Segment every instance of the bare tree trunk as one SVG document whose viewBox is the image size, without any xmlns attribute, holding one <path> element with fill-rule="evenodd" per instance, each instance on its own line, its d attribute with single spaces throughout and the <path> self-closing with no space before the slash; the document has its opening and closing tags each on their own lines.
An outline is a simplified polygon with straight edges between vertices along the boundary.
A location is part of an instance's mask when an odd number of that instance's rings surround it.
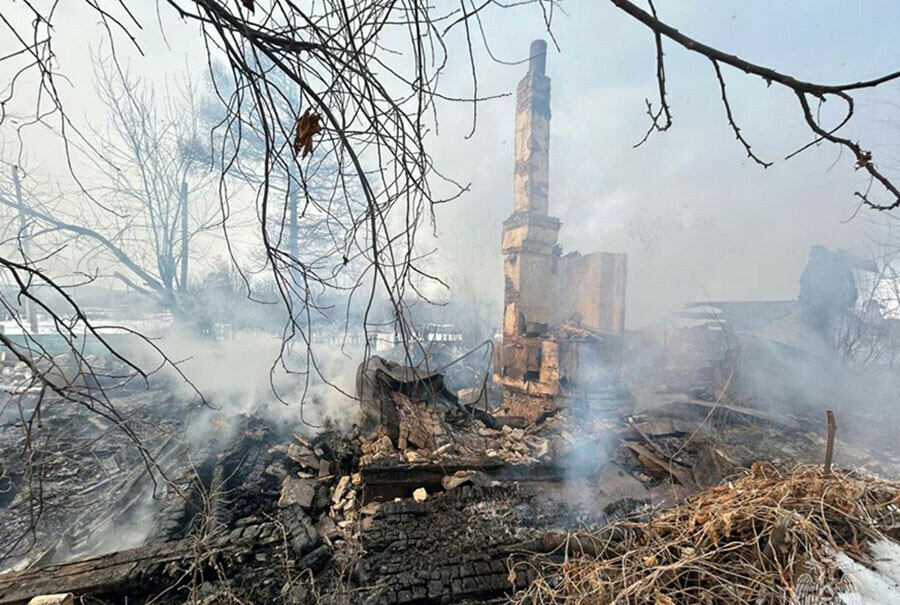
<svg viewBox="0 0 900 605">
<path fill-rule="evenodd" d="M 28 248 L 28 239 L 24 236 L 27 225 L 18 170 L 18 166 L 12 165 L 12 177 L 14 184 L 16 199 L 18 207 L 18 211 L 20 226 L 21 245 L 23 254 L 26 258 L 26 262 L 29 257 Z M 38 326 L 36 310 L 31 301 L 24 299 L 24 310 L 29 322 L 30 333 L 34 335 L 38 333 Z"/>
<path fill-rule="evenodd" d="M 299 253 L 298 230 L 298 211 L 299 185 L 295 182 L 297 179 L 295 165 L 291 161 L 288 179 L 289 203 L 289 252 L 292 259 L 297 259 Z"/>
<path fill-rule="evenodd" d="M 181 183 L 180 199 L 181 205 L 181 270 L 180 285 L 182 292 L 187 290 L 189 251 L 188 216 L 188 193 L 186 180 Z"/>
</svg>

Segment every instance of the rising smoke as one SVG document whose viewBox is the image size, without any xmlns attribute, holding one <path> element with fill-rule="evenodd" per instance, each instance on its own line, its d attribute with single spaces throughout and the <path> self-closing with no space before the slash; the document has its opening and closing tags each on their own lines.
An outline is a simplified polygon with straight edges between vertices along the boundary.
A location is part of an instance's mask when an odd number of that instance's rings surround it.
<svg viewBox="0 0 900 605">
<path fill-rule="evenodd" d="M 241 415 L 257 415 L 274 421 L 279 426 L 294 427 L 304 433 L 315 432 L 324 428 L 346 430 L 354 424 L 359 404 L 354 398 L 356 370 L 362 359 L 362 351 L 338 346 L 318 346 L 313 349 L 312 363 L 308 364 L 307 349 L 296 347 L 283 350 L 281 339 L 276 336 L 239 332 L 218 340 L 194 336 L 188 327 L 179 329 L 177 324 L 157 344 L 162 351 L 171 352 L 181 372 L 190 379 L 190 384 L 171 368 L 164 367 L 152 380 L 153 385 L 165 389 L 181 401 L 193 403 L 195 416 L 187 429 L 189 442 L 203 443 L 214 434 L 219 441 L 228 441 L 221 433 L 221 425 L 213 422 L 214 418 L 235 418 Z M 132 350 L 144 367 L 153 367 L 161 362 L 159 355 L 138 344 Z M 207 405 L 201 405 L 197 391 L 203 396 Z"/>
</svg>

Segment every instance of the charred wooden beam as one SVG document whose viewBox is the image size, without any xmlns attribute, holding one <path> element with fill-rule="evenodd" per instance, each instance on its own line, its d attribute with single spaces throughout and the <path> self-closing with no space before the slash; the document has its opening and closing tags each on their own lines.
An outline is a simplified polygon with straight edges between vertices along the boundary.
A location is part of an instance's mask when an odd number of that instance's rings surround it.
<svg viewBox="0 0 900 605">
<path fill-rule="evenodd" d="M 195 564 L 204 565 L 206 556 L 214 554 L 219 558 L 227 558 L 237 563 L 250 560 L 253 553 L 272 548 L 285 543 L 285 531 L 292 555 L 301 567 L 313 561 L 321 561 L 321 538 L 304 512 L 296 505 L 279 510 L 278 523 L 267 522 L 235 528 L 229 534 L 214 538 L 207 544 L 200 544 L 195 537 L 107 554 L 0 575 L 0 605 L 24 605 L 34 596 L 55 593 L 72 593 L 77 596 L 89 596 L 119 599 L 134 594 L 153 594 L 155 590 L 170 589 L 184 570 Z"/>
<path fill-rule="evenodd" d="M 56 564 L 18 572 L 0 575 L 0 605 L 15 605 L 26 604 L 33 596 L 52 593 L 70 592 L 77 596 L 86 595 L 122 595 L 144 589 L 152 589 L 160 584 L 163 578 L 162 570 L 166 565 L 184 561 L 193 556 L 191 540 L 181 540 L 87 558 L 75 562 Z"/>
</svg>

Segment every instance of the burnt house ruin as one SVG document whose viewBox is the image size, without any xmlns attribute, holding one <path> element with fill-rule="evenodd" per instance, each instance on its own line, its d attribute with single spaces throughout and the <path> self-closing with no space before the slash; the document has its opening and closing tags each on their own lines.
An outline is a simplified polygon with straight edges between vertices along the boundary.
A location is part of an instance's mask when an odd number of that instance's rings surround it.
<svg viewBox="0 0 900 605">
<path fill-rule="evenodd" d="M 900 450 L 890 418 L 900 385 L 900 306 L 876 297 L 878 281 L 867 291 L 852 271 L 877 271 L 876 265 L 818 246 L 813 248 L 795 300 L 692 302 L 659 333 L 624 330 L 627 257 L 616 253 L 563 254 L 558 242 L 560 221 L 549 214 L 550 81 L 546 73 L 546 43 L 534 41 L 528 71 L 517 89 L 514 209 L 503 226 L 505 294 L 501 344 L 487 337 L 498 327 L 468 329 L 451 314 L 405 334 L 403 325 L 341 336 L 324 325 L 314 336 L 343 352 L 343 343 L 368 344 L 356 374 L 355 396 L 335 381 L 333 391 L 321 390 L 287 413 L 269 369 L 271 393 L 212 388 L 210 401 L 179 393 L 168 380 L 133 381 L 122 358 L 90 354 L 90 388 L 110 392 L 100 407 L 52 396 L 8 339 L 0 353 L 0 390 L 8 397 L 0 416 L 0 605 L 196 605 L 266 603 L 288 605 L 623 603 L 690 604 L 871 602 L 840 597 L 854 587 L 853 572 L 876 588 L 900 586 L 900 480 L 900 463 Z M 43 359 L 65 376 L 76 375 L 66 348 Z M 220 350 L 206 349 L 224 388 L 237 364 L 219 362 Z M 863 364 L 821 350 L 861 343 Z M 881 562 L 888 562 L 895 575 L 871 579 Z M 297 374 L 296 396 L 310 385 L 307 375 Z M 241 348 L 240 364 L 249 365 L 255 349 Z M 491 375 L 502 390 L 501 403 L 491 396 Z"/>
<path fill-rule="evenodd" d="M 514 212 L 503 222 L 502 241 L 505 280 L 502 343 L 495 351 L 494 381 L 503 387 L 503 408 L 511 414 L 535 418 L 559 397 L 589 400 L 608 385 L 611 367 L 618 363 L 623 348 L 627 255 L 607 252 L 562 254 L 558 239 L 561 222 L 549 213 L 550 78 L 546 74 L 546 41 L 538 40 L 531 43 L 528 72 L 518 85 L 515 124 Z"/>
</svg>

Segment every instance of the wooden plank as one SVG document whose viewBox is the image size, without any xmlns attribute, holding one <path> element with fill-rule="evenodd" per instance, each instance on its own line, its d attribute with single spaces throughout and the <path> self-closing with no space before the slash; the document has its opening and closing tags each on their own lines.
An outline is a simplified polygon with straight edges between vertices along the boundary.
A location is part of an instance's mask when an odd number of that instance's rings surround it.
<svg viewBox="0 0 900 605">
<path fill-rule="evenodd" d="M 681 408 L 687 410 L 694 408 L 697 414 L 704 416 L 709 415 L 715 423 L 720 424 L 729 412 L 745 422 L 755 424 L 775 424 L 791 429 L 799 428 L 798 422 L 789 417 L 771 412 L 728 404 L 721 402 L 711 402 L 687 397 L 683 397 L 674 400 L 663 407 L 647 413 L 651 415 L 660 412 L 664 413 Z"/>
<path fill-rule="evenodd" d="M 682 485 L 689 488 L 696 488 L 696 485 L 692 477 L 673 462 L 666 459 L 654 448 L 650 446 L 631 441 L 623 441 L 622 444 L 636 453 L 638 457 L 649 462 L 651 466 L 656 466 L 661 470 L 668 473 L 677 480 Z"/>
<path fill-rule="evenodd" d="M 150 579 L 142 576 L 154 566 L 189 558 L 192 554 L 191 542 L 187 539 L 175 542 L 159 544 L 92 557 L 69 563 L 61 563 L 23 571 L 0 575 L 0 605 L 17 605 L 27 603 L 32 597 L 44 594 L 70 592 L 76 595 L 124 593 L 134 588 L 134 582 L 145 582 Z"/>
</svg>

